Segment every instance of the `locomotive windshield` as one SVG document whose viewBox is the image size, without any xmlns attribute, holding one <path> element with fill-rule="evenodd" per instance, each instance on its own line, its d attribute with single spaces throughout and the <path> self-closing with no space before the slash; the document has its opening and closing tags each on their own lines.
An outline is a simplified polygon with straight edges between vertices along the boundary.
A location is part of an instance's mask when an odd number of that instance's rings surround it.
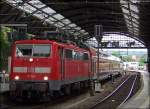
<svg viewBox="0 0 150 109">
<path fill-rule="evenodd" d="M 28 56 L 33 57 L 46 57 L 50 56 L 51 49 L 50 44 L 17 44 L 16 47 L 16 56 L 19 57 L 24 57 Z"/>
</svg>

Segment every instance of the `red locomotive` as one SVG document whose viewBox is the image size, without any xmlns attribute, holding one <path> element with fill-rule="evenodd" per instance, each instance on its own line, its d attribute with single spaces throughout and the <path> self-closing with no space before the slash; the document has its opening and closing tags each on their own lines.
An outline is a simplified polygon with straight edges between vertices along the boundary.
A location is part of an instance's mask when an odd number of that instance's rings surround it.
<svg viewBox="0 0 150 109">
<path fill-rule="evenodd" d="M 84 87 L 88 86 L 90 78 L 91 78 L 94 72 L 92 72 L 91 64 L 92 58 L 92 54 L 96 55 L 96 53 L 92 52 L 91 53 L 89 49 L 84 49 L 79 47 L 72 43 L 61 43 L 51 40 L 38 40 L 32 39 L 34 40 L 26 40 L 16 41 L 13 46 L 12 55 L 11 68 L 10 81 L 11 79 L 10 86 L 10 90 L 12 97 L 22 96 L 23 95 L 27 96 L 29 94 L 34 93 L 53 95 L 54 92 L 62 90 L 65 90 L 66 94 L 73 87 L 80 86 Z M 93 64 L 95 67 L 96 68 L 96 64 Z"/>
<path fill-rule="evenodd" d="M 13 44 L 12 57 L 11 65 L 10 82 L 10 90 L 11 96 L 12 98 L 23 97 L 31 97 L 32 95 L 47 96 L 52 96 L 59 92 L 64 92 L 62 93 L 70 94 L 71 90 L 74 89 L 78 89 L 85 88 L 90 86 L 91 81 L 98 79 L 99 80 L 104 79 L 117 72 L 118 74 L 120 71 L 120 61 L 116 61 L 116 59 L 111 59 L 103 57 L 105 56 L 100 57 L 99 66 L 97 69 L 97 61 L 96 50 L 91 48 L 80 47 L 78 46 L 74 43 L 70 42 L 64 43 L 53 40 L 38 40 L 34 39 L 32 40 L 25 40 L 17 41 Z"/>
</svg>

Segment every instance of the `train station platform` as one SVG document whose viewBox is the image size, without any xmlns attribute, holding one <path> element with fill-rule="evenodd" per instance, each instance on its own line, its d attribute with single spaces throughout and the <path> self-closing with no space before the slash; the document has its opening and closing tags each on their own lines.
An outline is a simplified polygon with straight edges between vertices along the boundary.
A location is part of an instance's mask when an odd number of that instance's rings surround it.
<svg viewBox="0 0 150 109">
<path fill-rule="evenodd" d="M 131 98 L 123 104 L 120 104 L 120 106 L 118 106 L 118 109 L 150 109 L 150 96 L 149 83 L 150 85 L 149 73 L 145 71 L 137 71 L 141 73 L 141 75 L 142 79 L 141 77 L 142 84 L 140 90 Z"/>
</svg>

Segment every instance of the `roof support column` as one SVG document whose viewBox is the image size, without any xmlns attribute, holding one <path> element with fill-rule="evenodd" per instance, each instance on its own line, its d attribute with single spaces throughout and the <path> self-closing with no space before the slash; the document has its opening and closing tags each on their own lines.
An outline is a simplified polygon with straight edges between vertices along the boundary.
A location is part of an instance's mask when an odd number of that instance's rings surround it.
<svg viewBox="0 0 150 109">
<path fill-rule="evenodd" d="M 0 73 L 2 70 L 2 46 L 3 48 L 2 39 L 2 29 L 0 25 Z"/>
<path fill-rule="evenodd" d="M 148 52 L 147 63 L 148 65 L 147 64 L 149 74 L 150 72 L 150 47 L 148 47 Z"/>
<path fill-rule="evenodd" d="M 103 29 L 102 25 L 95 25 L 95 29 L 94 27 L 95 31 L 95 34 L 94 32 L 95 36 L 95 37 L 98 43 L 96 44 L 98 44 L 97 47 L 98 47 L 97 52 L 98 59 L 97 60 L 97 72 L 99 72 L 100 67 L 99 69 L 100 56 L 100 45 L 102 38 Z"/>
</svg>

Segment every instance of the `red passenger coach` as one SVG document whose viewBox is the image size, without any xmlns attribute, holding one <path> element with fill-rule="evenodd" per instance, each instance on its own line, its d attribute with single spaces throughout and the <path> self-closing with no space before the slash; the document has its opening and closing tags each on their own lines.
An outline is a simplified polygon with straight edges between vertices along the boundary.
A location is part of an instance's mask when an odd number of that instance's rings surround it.
<svg viewBox="0 0 150 109">
<path fill-rule="evenodd" d="M 89 49 L 84 49 L 79 47 L 72 43 L 62 43 L 51 40 L 38 40 L 32 39 L 34 40 L 28 40 L 16 41 L 13 46 L 12 57 L 11 68 L 10 81 L 11 79 L 10 86 L 10 90 L 12 97 L 24 96 L 28 96 L 32 94 L 39 93 L 42 95 L 45 94 L 49 95 L 53 95 L 54 92 L 59 91 L 63 91 L 67 93 L 72 89 L 70 88 L 75 88 L 79 86 L 81 87 L 85 87 L 89 84 L 90 77 L 94 74 L 91 72 L 95 70 L 90 67 L 95 64 L 91 64 L 92 56 L 92 51 L 91 53 Z"/>
</svg>

